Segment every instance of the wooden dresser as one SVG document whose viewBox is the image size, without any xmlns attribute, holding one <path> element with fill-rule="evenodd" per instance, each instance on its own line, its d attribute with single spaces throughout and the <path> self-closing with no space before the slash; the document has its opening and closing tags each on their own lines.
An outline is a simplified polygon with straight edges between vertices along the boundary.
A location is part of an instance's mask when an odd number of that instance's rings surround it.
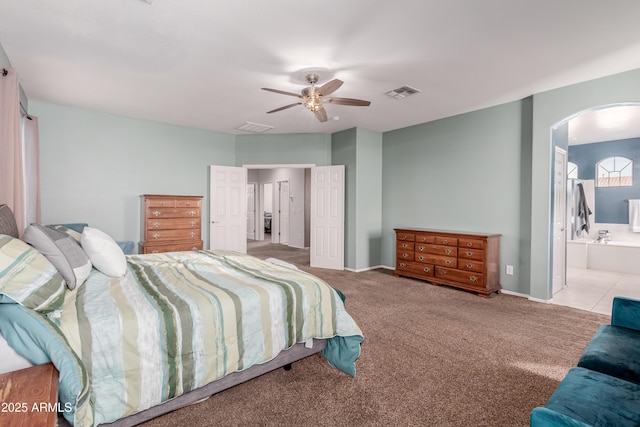
<svg viewBox="0 0 640 427">
<path fill-rule="evenodd" d="M 16 371 L 0 374 L 0 427 L 39 426 L 45 427 L 57 425 L 58 411 L 71 410 L 58 403 L 58 384 L 59 374 L 53 364 L 49 363 Z"/>
<path fill-rule="evenodd" d="M 501 288 L 500 281 L 500 234 L 488 234 L 441 230 L 396 228 L 396 268 L 393 275 L 422 279 L 434 284 L 442 284 L 456 287 L 474 292 L 481 296 L 486 297 L 495 292 L 499 292 Z"/>
<path fill-rule="evenodd" d="M 203 248 L 203 242 L 201 236 L 202 202 L 203 196 L 157 195 L 146 194 L 141 196 L 141 216 L 142 214 L 140 254 L 179 251 L 198 250 Z"/>
</svg>

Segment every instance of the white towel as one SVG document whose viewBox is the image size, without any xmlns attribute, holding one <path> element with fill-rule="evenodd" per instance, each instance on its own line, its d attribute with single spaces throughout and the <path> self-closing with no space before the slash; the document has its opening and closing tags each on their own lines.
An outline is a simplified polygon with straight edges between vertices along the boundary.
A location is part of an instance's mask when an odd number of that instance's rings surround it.
<svg viewBox="0 0 640 427">
<path fill-rule="evenodd" d="M 640 232 L 640 199 L 628 199 L 629 209 L 629 230 L 632 232 Z"/>
</svg>

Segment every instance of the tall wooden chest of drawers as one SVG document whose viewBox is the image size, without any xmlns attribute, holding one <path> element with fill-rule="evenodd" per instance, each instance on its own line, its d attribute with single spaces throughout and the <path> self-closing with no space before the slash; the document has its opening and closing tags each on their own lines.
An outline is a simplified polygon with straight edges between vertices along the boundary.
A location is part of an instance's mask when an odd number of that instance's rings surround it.
<svg viewBox="0 0 640 427">
<path fill-rule="evenodd" d="M 145 194 L 141 196 L 141 213 L 142 217 L 141 232 L 140 253 L 151 253 L 196 250 L 204 248 L 201 236 L 202 196 L 156 195 Z"/>
<path fill-rule="evenodd" d="M 442 284 L 456 287 L 474 292 L 481 296 L 487 297 L 492 293 L 500 291 L 500 234 L 471 233 L 455 231 L 420 229 L 396 228 L 396 268 L 393 275 L 422 279 L 434 284 Z"/>
</svg>

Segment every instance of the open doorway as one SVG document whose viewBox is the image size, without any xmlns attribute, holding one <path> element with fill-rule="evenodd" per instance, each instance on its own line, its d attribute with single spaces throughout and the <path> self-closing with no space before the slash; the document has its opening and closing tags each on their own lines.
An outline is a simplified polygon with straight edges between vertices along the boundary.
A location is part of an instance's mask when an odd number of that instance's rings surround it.
<svg viewBox="0 0 640 427">
<path fill-rule="evenodd" d="M 249 182 L 255 182 L 257 190 L 256 201 L 256 230 L 253 245 L 261 243 L 273 243 L 286 245 L 298 248 L 308 248 L 310 240 L 309 222 L 310 204 L 309 191 L 310 165 L 276 165 L 272 167 L 268 165 L 253 166 L 245 166 L 248 170 Z"/>
<path fill-rule="evenodd" d="M 553 128 L 552 141 L 554 148 L 562 147 L 568 152 L 563 164 L 558 164 L 557 156 L 553 172 L 556 176 L 560 169 L 569 167 L 566 195 L 554 194 L 559 190 L 555 186 L 552 201 L 554 218 L 563 208 L 562 203 L 567 203 L 566 210 L 569 215 L 562 231 L 554 226 L 552 256 L 552 278 L 565 280 L 567 285 L 559 290 L 552 282 L 553 303 L 607 314 L 611 314 L 611 303 L 614 295 L 623 295 L 638 298 L 640 292 L 629 295 L 629 283 L 636 281 L 640 285 L 640 271 L 629 271 L 637 264 L 631 260 L 624 262 L 625 254 L 634 250 L 629 246 L 636 246 L 640 249 L 640 233 L 632 232 L 629 222 L 629 200 L 640 199 L 640 182 L 635 186 L 633 177 L 627 181 L 632 185 L 602 186 L 598 182 L 625 182 L 624 175 L 634 171 L 640 172 L 636 165 L 640 165 L 640 103 L 630 103 L 601 106 L 579 112 L 561 121 Z M 574 191 L 569 190 L 577 184 L 582 184 L 585 199 L 592 215 L 587 216 L 588 226 L 579 233 L 574 232 L 576 219 L 571 216 L 576 203 Z M 630 160 L 633 167 L 628 170 L 618 166 L 624 162 L 617 162 L 611 167 L 600 165 L 611 158 Z M 558 260 L 563 259 L 563 266 L 558 266 Z M 559 236 L 564 231 L 565 237 Z"/>
</svg>

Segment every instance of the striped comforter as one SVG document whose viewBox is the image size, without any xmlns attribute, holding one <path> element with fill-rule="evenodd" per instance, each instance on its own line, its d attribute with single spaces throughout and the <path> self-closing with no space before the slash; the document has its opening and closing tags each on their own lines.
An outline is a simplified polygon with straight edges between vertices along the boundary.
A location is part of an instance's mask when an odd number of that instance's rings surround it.
<svg viewBox="0 0 640 427">
<path fill-rule="evenodd" d="M 230 251 L 194 251 L 132 256 L 128 257 L 129 270 L 124 278 L 115 279 L 93 271 L 87 282 L 76 292 L 67 292 L 61 316 L 56 322 L 69 345 L 82 361 L 88 379 L 85 396 L 78 396 L 74 419 L 76 425 L 89 426 L 112 421 L 143 410 L 239 370 L 273 359 L 282 350 L 313 338 L 335 338 L 334 346 L 353 338 L 344 349 L 353 364 L 359 356 L 362 332 L 346 312 L 342 302 L 335 290 L 313 275 Z"/>
</svg>

